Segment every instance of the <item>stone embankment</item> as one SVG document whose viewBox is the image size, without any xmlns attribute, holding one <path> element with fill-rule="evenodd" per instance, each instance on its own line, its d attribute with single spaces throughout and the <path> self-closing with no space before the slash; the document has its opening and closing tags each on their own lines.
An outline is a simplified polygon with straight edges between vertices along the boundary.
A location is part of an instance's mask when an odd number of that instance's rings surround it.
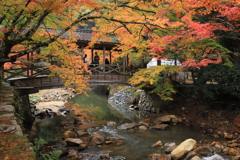
<svg viewBox="0 0 240 160">
<path fill-rule="evenodd" d="M 17 121 L 16 112 L 14 105 L 12 104 L 13 100 L 13 93 L 8 91 L 12 90 L 13 89 L 3 87 L 5 88 L 1 90 L 0 111 L 0 156 L 2 160 L 6 160 L 9 159 L 13 160 L 17 160 L 21 157 L 25 160 L 34 160 L 36 159 L 35 154 L 29 142 L 27 137 L 23 135 L 23 131 L 21 126 L 20 125 Z"/>
</svg>

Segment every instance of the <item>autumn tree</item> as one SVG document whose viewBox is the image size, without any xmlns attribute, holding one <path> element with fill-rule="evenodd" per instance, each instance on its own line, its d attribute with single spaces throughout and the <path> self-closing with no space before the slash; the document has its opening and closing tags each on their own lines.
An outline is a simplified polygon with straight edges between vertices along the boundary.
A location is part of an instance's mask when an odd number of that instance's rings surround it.
<svg viewBox="0 0 240 160">
<path fill-rule="evenodd" d="M 143 57 L 154 56 L 161 58 L 180 58 L 184 60 L 183 67 L 194 69 L 213 63 L 220 63 L 223 58 L 217 58 L 217 62 L 208 58 L 210 54 L 215 53 L 220 56 L 229 50 L 218 43 L 214 31 L 218 29 L 226 31 L 231 29 L 221 23 L 212 21 L 200 22 L 198 16 L 207 15 L 216 12 L 219 18 L 223 19 L 223 17 L 232 22 L 231 15 L 238 11 L 240 3 L 233 0 L 227 0 L 223 3 L 218 0 L 202 0 L 198 1 L 188 0 L 167 0 L 139 1 L 125 0 L 115 1 L 109 0 L 105 1 L 85 0 L 17 0 L 0 1 L 1 12 L 0 20 L 1 24 L 0 37 L 0 49 L 1 67 L 4 62 L 13 62 L 18 58 L 32 52 L 41 51 L 41 56 L 45 56 L 51 55 L 55 56 L 62 66 L 53 66 L 49 67 L 54 74 L 58 74 L 61 77 L 67 79 L 66 84 L 78 83 L 80 92 L 87 87 L 86 78 L 80 75 L 83 71 L 87 71 L 86 67 L 79 59 L 79 52 L 78 47 L 75 43 L 76 37 L 75 31 L 77 27 L 86 25 L 86 21 L 93 20 L 97 23 L 93 29 L 94 35 L 91 45 L 97 42 L 99 38 L 107 41 L 111 41 L 110 37 L 105 36 L 110 33 L 116 35 L 121 43 L 117 48 L 122 50 L 121 56 L 132 55 L 130 56 L 140 59 Z M 235 3 L 227 9 L 225 8 L 227 3 Z M 63 34 L 67 34 L 68 39 L 62 39 Z M 226 57 L 225 61 L 228 61 Z"/>
<path fill-rule="evenodd" d="M 96 28 L 100 37 L 102 33 L 109 33 L 116 34 L 121 41 L 121 45 L 119 47 L 123 52 L 122 56 L 130 55 L 139 58 L 149 56 L 157 56 L 160 58 L 170 58 L 179 59 L 184 63 L 180 69 L 184 68 L 194 72 L 202 67 L 212 63 L 218 64 L 221 63 L 231 63 L 229 57 L 226 53 L 232 52 L 227 48 L 219 44 L 217 35 L 215 31 L 220 30 L 227 32 L 232 29 L 227 26 L 228 22 L 224 20 L 224 23 L 213 21 L 214 17 L 234 21 L 234 18 L 230 19 L 231 15 L 239 11 L 239 2 L 235 2 L 234 0 L 229 0 L 222 2 L 218 0 L 202 0 L 198 1 L 186 0 L 181 1 L 177 0 L 151 1 L 123 1 L 111 2 L 112 12 L 106 11 L 104 13 L 105 18 L 98 20 L 99 28 Z M 141 86 L 147 82 L 145 81 L 153 82 L 150 80 L 144 79 L 144 75 L 143 75 L 140 82 L 137 77 L 131 79 L 130 83 Z M 213 14 L 212 19 L 206 19 L 205 21 L 201 21 L 201 17 Z M 138 72 L 135 76 L 141 76 Z M 124 4 L 124 7 L 118 7 Z M 240 24 L 235 21 L 234 24 Z M 159 74 L 162 70 L 162 67 L 159 71 Z M 157 66 L 155 69 L 159 69 Z"/>
</svg>

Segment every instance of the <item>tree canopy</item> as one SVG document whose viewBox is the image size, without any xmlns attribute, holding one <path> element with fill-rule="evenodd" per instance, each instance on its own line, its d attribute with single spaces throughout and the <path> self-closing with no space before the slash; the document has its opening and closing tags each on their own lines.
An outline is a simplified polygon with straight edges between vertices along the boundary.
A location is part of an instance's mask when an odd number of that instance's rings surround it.
<svg viewBox="0 0 240 160">
<path fill-rule="evenodd" d="M 67 79 L 66 84 L 77 83 L 80 92 L 89 85 L 86 82 L 87 78 L 77 74 L 87 70 L 86 66 L 79 57 L 80 53 L 76 44 L 76 35 L 74 32 L 79 26 L 86 26 L 86 22 L 92 20 L 97 24 L 92 29 L 94 33 L 91 45 L 97 42 L 99 38 L 109 41 L 108 34 L 113 34 L 117 36 L 121 44 L 117 47 L 123 51 L 121 56 L 130 55 L 131 57 L 140 58 L 148 56 L 157 56 L 160 58 L 168 58 L 181 59 L 183 65 L 182 68 L 187 68 L 193 70 L 212 63 L 230 63 L 229 57 L 224 55 L 234 51 L 220 43 L 219 39 L 223 37 L 234 39 L 239 42 L 239 32 L 240 6 L 239 1 L 233 0 L 201 0 L 197 1 L 191 0 L 153 0 L 149 1 L 145 0 L 140 1 L 126 0 L 115 1 L 111 0 L 102 1 L 92 0 L 19 0 L 17 1 L 11 0 L 0 1 L 0 50 L 1 66 L 5 62 L 14 62 L 18 58 L 34 51 L 41 58 L 51 55 L 55 56 L 62 66 L 50 66 L 52 73 L 57 74 L 61 77 Z M 213 54 L 218 55 L 214 61 L 209 57 Z M 63 34 L 67 34 L 68 38 L 62 39 Z"/>
</svg>

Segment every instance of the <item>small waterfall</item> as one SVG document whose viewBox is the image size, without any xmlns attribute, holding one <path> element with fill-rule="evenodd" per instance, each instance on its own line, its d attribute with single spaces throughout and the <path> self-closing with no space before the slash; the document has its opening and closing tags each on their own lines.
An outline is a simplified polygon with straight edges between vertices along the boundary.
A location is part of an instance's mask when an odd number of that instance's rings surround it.
<svg viewBox="0 0 240 160">
<path fill-rule="evenodd" d="M 127 134 L 121 134 L 121 133 L 119 134 L 118 132 L 119 130 L 115 128 L 105 126 L 98 131 L 100 131 L 108 134 L 112 136 L 113 137 L 118 137 L 125 141 L 126 142 L 133 145 L 138 143 L 140 141 L 136 139 L 138 138 L 136 137 L 134 137 Z"/>
</svg>

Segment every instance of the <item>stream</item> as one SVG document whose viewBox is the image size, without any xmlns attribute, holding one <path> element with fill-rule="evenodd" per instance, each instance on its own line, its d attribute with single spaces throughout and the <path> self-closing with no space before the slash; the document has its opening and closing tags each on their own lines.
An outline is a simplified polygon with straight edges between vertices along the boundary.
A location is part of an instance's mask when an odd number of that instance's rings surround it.
<svg viewBox="0 0 240 160">
<path fill-rule="evenodd" d="M 86 129 L 90 127 L 98 127 L 98 130 L 104 133 L 108 137 L 118 137 L 122 139 L 123 143 L 119 144 L 109 145 L 104 144 L 99 147 L 89 147 L 82 151 L 84 160 L 99 160 L 99 156 L 88 156 L 91 155 L 100 155 L 107 152 L 111 152 L 111 159 L 114 160 L 124 159 L 131 160 L 146 160 L 149 154 L 158 153 L 164 153 L 164 148 L 152 148 L 151 145 L 160 140 L 161 140 L 163 144 L 168 143 L 174 142 L 178 144 L 189 138 L 192 138 L 196 140 L 198 144 L 205 144 L 209 142 L 216 141 L 220 141 L 220 139 L 215 139 L 197 131 L 190 127 L 186 126 L 182 124 L 178 124 L 175 126 L 171 126 L 163 130 L 150 129 L 146 130 L 120 130 L 115 128 L 107 127 L 102 125 L 109 121 L 113 121 L 117 123 L 118 126 L 125 123 L 135 122 L 139 122 L 141 119 L 137 111 L 132 111 L 125 106 L 120 107 L 111 106 L 108 102 L 107 96 L 101 96 L 91 92 L 89 92 L 89 96 L 82 95 L 78 95 L 68 101 L 71 109 L 75 110 L 74 115 L 79 114 L 83 115 L 80 118 L 82 122 L 81 129 Z M 64 117 L 62 116 L 57 116 L 51 119 L 44 119 L 39 121 L 35 124 L 34 131 L 32 131 L 34 138 L 40 137 L 48 141 L 61 137 L 63 133 L 60 127 L 60 122 L 69 116 Z M 203 160 L 225 159 L 216 154 L 215 157 L 207 157 Z"/>
</svg>

